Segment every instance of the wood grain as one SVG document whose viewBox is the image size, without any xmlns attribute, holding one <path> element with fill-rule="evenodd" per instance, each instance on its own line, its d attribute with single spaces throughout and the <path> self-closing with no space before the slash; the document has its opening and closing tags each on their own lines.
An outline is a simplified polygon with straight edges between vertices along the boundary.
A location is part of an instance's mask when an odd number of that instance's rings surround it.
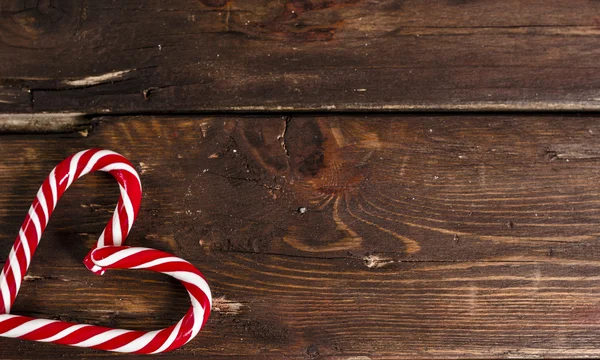
<svg viewBox="0 0 600 360">
<path fill-rule="evenodd" d="M 600 109 L 600 82 L 598 76 L 600 5 L 597 1 L 530 1 L 525 5 L 516 0 L 498 2 L 480 1 L 355 0 L 267 1 L 233 1 L 209 0 L 194 2 L 174 0 L 156 2 L 128 1 L 99 2 L 66 0 L 43 0 L 37 2 L 17 1 L 0 3 L 0 112 L 30 112 L 139 113 L 207 111 L 405 111 L 560 110 L 575 111 Z"/>
<path fill-rule="evenodd" d="M 215 293 L 215 309 L 206 329 L 195 341 L 164 358 L 183 359 L 281 358 L 302 359 L 476 358 L 579 358 L 600 356 L 598 337 L 600 326 L 598 215 L 600 199 L 596 180 L 600 174 L 600 120 L 595 117 L 567 116 L 420 116 L 381 115 L 364 117 L 305 116 L 299 117 L 115 117 L 95 119 L 97 126 L 87 134 L 0 135 L 0 254 L 7 254 L 21 221 L 42 180 L 56 163 L 77 150 L 96 146 L 114 149 L 131 159 L 140 172 L 145 192 L 140 215 L 128 243 L 166 250 L 192 261 L 205 273 Z M 110 216 L 119 191 L 108 176 L 94 175 L 78 181 L 59 203 L 15 306 L 15 313 L 139 329 L 157 328 L 174 322 L 186 311 L 186 295 L 179 285 L 160 275 L 120 271 L 98 278 L 86 272 L 80 262 Z M 113 356 L 95 351 L 0 339 L 1 359 L 55 358 L 58 351 L 65 358 L 99 359 Z"/>
</svg>

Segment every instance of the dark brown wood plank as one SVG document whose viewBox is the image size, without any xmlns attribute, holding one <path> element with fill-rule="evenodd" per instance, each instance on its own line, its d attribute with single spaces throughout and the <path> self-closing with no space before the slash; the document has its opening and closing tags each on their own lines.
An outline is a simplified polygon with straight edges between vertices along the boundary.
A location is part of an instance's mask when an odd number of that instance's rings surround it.
<svg viewBox="0 0 600 360">
<path fill-rule="evenodd" d="M 498 2 L 389 0 L 383 1 L 206 1 L 194 2 L 175 0 L 156 2 L 129 1 L 99 2 L 57 0 L 32 2 L 4 2 L 0 7 L 0 111 L 65 111 L 89 113 L 159 111 L 237 111 L 490 110 L 600 110 L 599 50 L 598 45 L 600 4 L 596 1 L 529 1 L 526 6 L 516 0 Z"/>
<path fill-rule="evenodd" d="M 23 217 L 42 180 L 59 160 L 80 149 L 97 146 L 113 149 L 129 157 L 142 174 L 145 201 L 128 243 L 167 250 L 191 261 L 204 271 L 215 293 L 216 307 L 204 333 L 191 343 L 164 358 L 330 358 L 334 359 L 547 357 L 564 358 L 599 357 L 598 237 L 600 120 L 595 116 L 406 116 L 257 118 L 243 117 L 102 117 L 87 137 L 74 134 L 0 135 L 0 254 L 7 254 Z M 109 217 L 119 192 L 108 176 L 94 175 L 78 181 L 59 204 L 13 312 L 138 329 L 161 327 L 175 321 L 186 309 L 185 291 L 162 276 L 122 271 L 95 278 L 79 264 Z M 94 351 L 0 339 L 1 359 L 52 358 L 105 358 L 113 355 Z"/>
</svg>

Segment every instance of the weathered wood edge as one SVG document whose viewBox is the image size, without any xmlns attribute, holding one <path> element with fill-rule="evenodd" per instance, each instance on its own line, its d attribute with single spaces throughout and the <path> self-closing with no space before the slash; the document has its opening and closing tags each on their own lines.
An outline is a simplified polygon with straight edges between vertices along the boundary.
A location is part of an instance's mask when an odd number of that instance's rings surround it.
<svg viewBox="0 0 600 360">
<path fill-rule="evenodd" d="M 26 114 L 22 113 L 14 114 L 4 114 L 0 113 L 0 134 L 25 133 L 69 133 L 78 132 L 84 136 L 90 131 L 95 121 L 93 118 L 88 118 L 82 113 L 57 113 L 35 114 Z"/>
</svg>

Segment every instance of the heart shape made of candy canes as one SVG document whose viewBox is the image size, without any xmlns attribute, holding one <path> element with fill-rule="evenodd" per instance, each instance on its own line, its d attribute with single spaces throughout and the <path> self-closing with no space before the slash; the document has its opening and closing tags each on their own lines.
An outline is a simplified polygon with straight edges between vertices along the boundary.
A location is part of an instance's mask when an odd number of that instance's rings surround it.
<svg viewBox="0 0 600 360">
<path fill-rule="evenodd" d="M 55 167 L 42 185 L 28 212 L 0 276 L 0 336 L 120 352 L 150 354 L 171 351 L 185 344 L 197 335 L 209 317 L 212 301 L 210 289 L 200 271 L 187 261 L 158 250 L 140 247 L 129 247 L 121 245 L 129 233 L 139 211 L 142 193 L 139 175 L 128 160 L 115 152 L 99 149 L 89 149 L 71 156 Z M 101 276 L 107 269 L 142 269 L 162 273 L 178 279 L 188 291 L 192 306 L 178 323 L 167 328 L 153 331 L 139 331 L 116 329 L 99 326 L 33 318 L 19 315 L 9 314 L 34 253 L 58 200 L 75 179 L 94 171 L 109 172 L 119 183 L 120 197 L 111 219 L 100 236 L 95 248 L 85 257 L 84 263 L 88 269 Z"/>
</svg>

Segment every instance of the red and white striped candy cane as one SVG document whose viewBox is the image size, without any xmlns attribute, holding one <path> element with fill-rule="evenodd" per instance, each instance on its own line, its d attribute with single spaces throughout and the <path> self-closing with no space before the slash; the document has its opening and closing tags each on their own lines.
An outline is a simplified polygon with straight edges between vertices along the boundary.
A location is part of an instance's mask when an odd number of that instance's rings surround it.
<svg viewBox="0 0 600 360">
<path fill-rule="evenodd" d="M 212 301 L 209 287 L 199 271 L 186 261 L 155 249 L 120 246 L 130 231 L 138 212 L 141 200 L 141 184 L 138 174 L 127 159 L 114 152 L 100 149 L 92 149 L 80 152 L 68 158 L 57 166 L 42 185 L 26 217 L 0 277 L 0 336 L 121 352 L 156 353 L 172 350 L 190 341 L 200 330 L 208 318 Z M 16 298 L 20 285 L 44 230 L 59 198 L 75 179 L 96 170 L 110 172 L 119 183 L 121 195 L 113 216 L 100 237 L 96 247 L 86 256 L 84 263 L 93 272 L 101 275 L 109 268 L 128 269 L 143 269 L 164 273 L 181 281 L 189 294 L 192 306 L 180 322 L 168 328 L 150 332 L 113 329 L 104 327 L 33 318 L 9 314 L 11 306 Z"/>
<path fill-rule="evenodd" d="M 100 236 L 96 246 L 100 247 L 108 245 L 121 245 L 128 234 L 137 216 L 141 201 L 141 184 L 138 174 L 127 159 L 112 151 L 97 149 L 91 149 L 77 153 L 66 159 L 53 169 L 40 188 L 19 231 L 17 238 L 12 248 L 8 259 L 0 275 L 0 313 L 9 313 L 11 307 L 15 300 L 23 278 L 29 266 L 33 255 L 59 199 L 74 180 L 90 172 L 99 171 L 109 172 L 119 183 L 120 191 L 120 197 L 113 216 Z M 89 253 L 84 262 L 89 269 L 95 272 L 100 271 L 90 262 Z"/>
</svg>

